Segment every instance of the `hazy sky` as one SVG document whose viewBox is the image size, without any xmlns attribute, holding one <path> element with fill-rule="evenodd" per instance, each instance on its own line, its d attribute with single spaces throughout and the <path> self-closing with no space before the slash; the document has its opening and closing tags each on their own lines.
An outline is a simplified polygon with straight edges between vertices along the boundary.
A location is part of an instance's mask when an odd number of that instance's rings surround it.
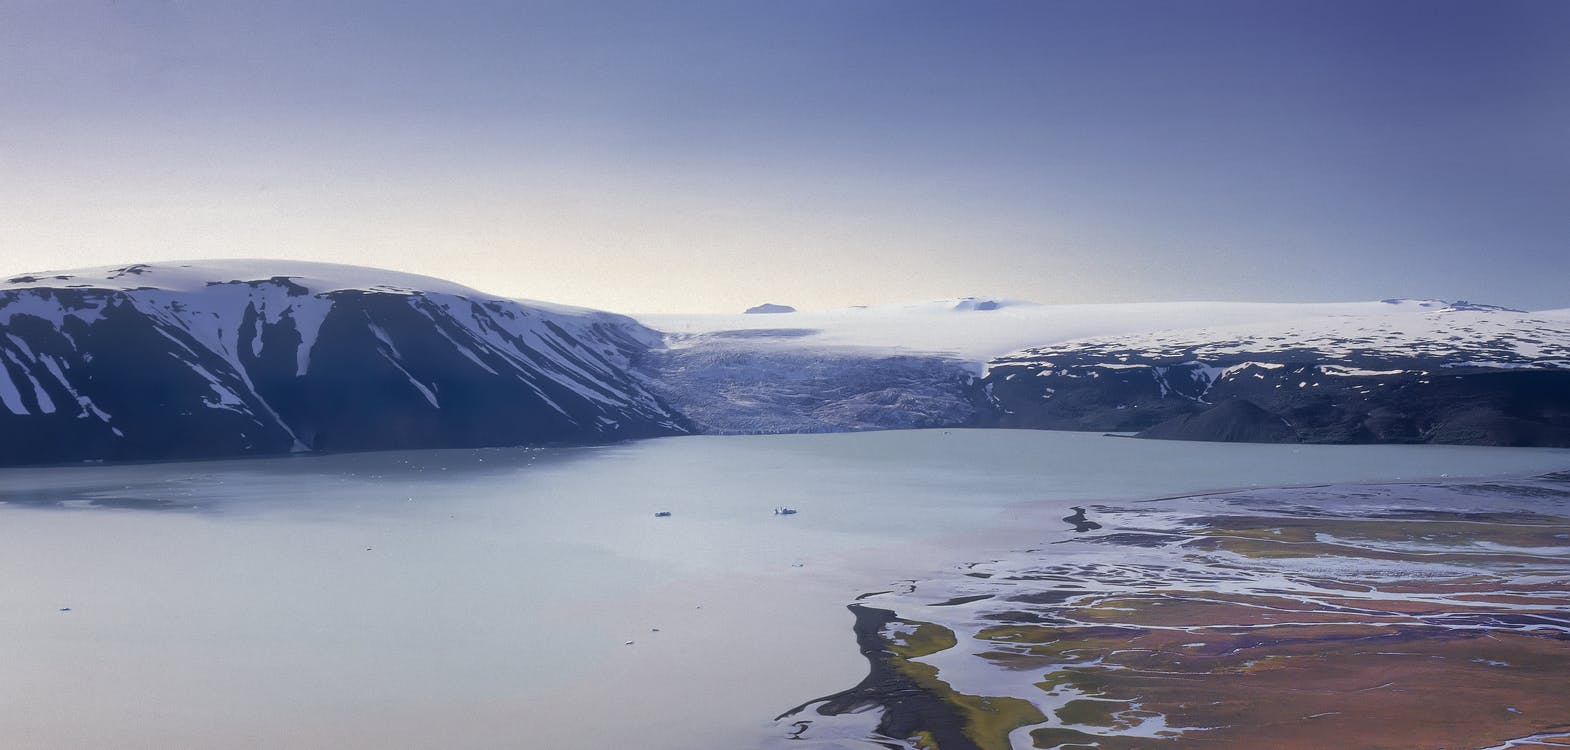
<svg viewBox="0 0 1570 750">
<path fill-rule="evenodd" d="M 1435 295 L 1533 308 L 1570 306 L 1570 2 L 1191 1 L 951 2 L 878 1 L 453 3 L 0 0 L 0 272 L 196 257 L 284 257 L 385 266 L 448 278 L 493 292 L 627 311 L 730 311 L 768 300 L 812 308 L 981 294 L 1057 302 L 1186 299 L 1316 300 Z"/>
</svg>

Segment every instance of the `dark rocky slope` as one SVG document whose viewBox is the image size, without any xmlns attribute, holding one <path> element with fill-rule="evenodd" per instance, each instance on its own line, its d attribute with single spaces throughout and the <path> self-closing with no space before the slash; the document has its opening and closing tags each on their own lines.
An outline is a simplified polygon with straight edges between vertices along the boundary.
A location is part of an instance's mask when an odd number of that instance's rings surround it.
<svg viewBox="0 0 1570 750">
<path fill-rule="evenodd" d="M 264 262 L 251 267 L 232 263 L 142 266 L 16 278 L 0 285 L 0 465 L 89 460 L 175 459 L 296 452 L 600 442 L 687 432 L 686 423 L 627 369 L 630 358 L 659 340 L 656 334 L 624 316 L 499 299 L 430 278 L 318 264 Z"/>
<path fill-rule="evenodd" d="M 1022 352 L 993 361 L 985 378 L 994 406 L 987 422 L 996 426 L 1134 432 L 1143 437 L 1200 440 L 1336 443 L 1439 443 L 1514 446 L 1570 446 L 1570 325 L 1554 316 L 1541 319 L 1506 309 L 1459 305 L 1403 321 L 1400 329 L 1389 320 L 1332 320 L 1280 330 L 1194 330 L 1072 342 Z"/>
</svg>

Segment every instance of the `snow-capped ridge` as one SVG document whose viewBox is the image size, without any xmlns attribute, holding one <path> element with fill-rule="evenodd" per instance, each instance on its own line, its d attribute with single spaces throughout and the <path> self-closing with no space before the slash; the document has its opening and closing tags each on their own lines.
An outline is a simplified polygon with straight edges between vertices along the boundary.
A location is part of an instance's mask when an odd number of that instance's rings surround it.
<svg viewBox="0 0 1570 750">
<path fill-rule="evenodd" d="M 979 370 L 984 363 L 1013 352 L 1089 339 L 1120 336 L 1149 336 L 1161 331 L 1232 330 L 1291 331 L 1296 323 L 1328 332 L 1337 327 L 1422 331 L 1427 339 L 1452 335 L 1444 329 L 1480 315 L 1507 329 L 1519 321 L 1570 319 L 1570 312 L 1524 313 L 1442 301 L 1394 299 L 1380 301 L 1312 303 L 1188 302 L 1044 304 L 990 297 L 965 297 L 923 302 L 802 311 L 790 314 L 790 328 L 797 333 L 787 338 L 763 336 L 761 330 L 779 328 L 778 319 L 756 315 L 642 315 L 638 320 L 666 334 L 669 346 L 696 346 L 721 331 L 729 341 L 744 343 L 738 332 L 757 330 L 761 335 L 749 343 L 817 350 L 850 347 L 894 353 L 919 353 L 946 356 L 970 362 Z M 1425 315 L 1439 317 L 1425 323 Z"/>
<path fill-rule="evenodd" d="M 0 286 L 0 463 L 89 458 L 187 457 L 282 451 L 518 444 L 539 441 L 596 442 L 624 437 L 685 432 L 680 419 L 628 369 L 635 353 L 661 343 L 661 336 L 627 317 L 588 309 L 504 299 L 429 277 L 359 267 L 288 261 L 214 261 L 201 263 L 143 264 L 11 277 Z M 80 405 L 70 422 L 48 421 L 72 402 Z M 30 442 L 21 438 L 40 431 L 71 436 Z"/>
<path fill-rule="evenodd" d="M 1138 432 L 1175 419 L 1186 427 L 1156 430 L 1151 436 L 1196 436 L 1213 427 L 1212 439 L 1298 439 L 1321 442 L 1457 442 L 1509 445 L 1570 445 L 1570 424 L 1553 414 L 1570 414 L 1570 397 L 1557 396 L 1570 372 L 1570 312 L 1525 313 L 1494 306 L 1436 300 L 1396 300 L 1338 303 L 1250 303 L 1212 302 L 997 306 L 980 297 L 792 314 L 787 327 L 748 316 L 646 316 L 644 321 L 667 333 L 668 348 L 650 354 L 658 389 L 701 428 L 716 432 L 783 432 L 967 425 Z M 1291 430 L 1266 433 L 1227 426 L 1259 417 L 1262 409 Z M 1253 408 L 1227 402 L 1246 399 Z"/>
<path fill-rule="evenodd" d="M 290 288 L 298 295 L 316 295 L 354 291 L 412 295 L 445 294 L 471 299 L 515 301 L 561 314 L 616 314 L 594 309 L 532 299 L 499 296 L 441 278 L 375 267 L 296 260 L 264 259 L 195 259 L 16 274 L 0 281 L 0 292 L 15 289 L 96 289 L 122 291 L 153 290 L 190 293 L 221 286 L 272 283 Z"/>
<path fill-rule="evenodd" d="M 1169 327 L 1124 334 L 1078 338 L 1021 350 L 993 359 L 994 365 L 1012 362 L 1058 360 L 1070 354 L 1079 361 L 1165 363 L 1196 359 L 1214 364 L 1245 361 L 1312 362 L 1358 368 L 1417 367 L 1416 361 L 1428 367 L 1490 366 L 1513 367 L 1528 363 L 1555 368 L 1570 366 L 1570 321 L 1550 314 L 1528 313 L 1490 306 L 1474 310 L 1448 303 L 1443 307 L 1403 312 L 1400 307 L 1388 314 L 1325 315 L 1191 327 Z"/>
<path fill-rule="evenodd" d="M 212 259 L 131 264 L 22 274 L 5 279 L 0 289 L 55 288 L 86 288 L 125 291 L 154 289 L 175 292 L 195 292 L 217 285 L 288 281 L 298 286 L 300 293 L 317 294 L 348 290 L 398 292 L 441 292 L 478 296 L 489 296 L 467 287 L 437 278 L 376 268 L 306 261 L 258 259 Z"/>
</svg>

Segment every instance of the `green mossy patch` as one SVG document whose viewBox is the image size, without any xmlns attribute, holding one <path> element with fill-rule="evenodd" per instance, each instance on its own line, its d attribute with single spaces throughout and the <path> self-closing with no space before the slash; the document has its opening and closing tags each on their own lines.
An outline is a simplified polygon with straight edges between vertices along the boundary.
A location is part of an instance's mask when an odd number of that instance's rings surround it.
<svg viewBox="0 0 1570 750">
<path fill-rule="evenodd" d="M 1058 718 L 1065 723 L 1069 724 L 1111 727 L 1118 724 L 1117 713 L 1130 707 L 1129 703 L 1122 701 L 1087 699 L 1077 699 L 1069 701 L 1055 711 Z"/>
<path fill-rule="evenodd" d="M 935 623 L 905 622 L 916 627 L 913 631 L 896 635 L 888 639 L 888 647 L 895 669 L 908 676 L 921 688 L 957 709 L 963 719 L 963 734 L 982 750 L 1010 750 L 1009 734 L 1018 728 L 1044 722 L 1047 718 L 1032 703 L 1018 698 L 969 695 L 955 691 L 946 681 L 941 680 L 937 667 L 913 660 L 952 648 L 958 643 L 954 632 Z M 907 739 L 925 750 L 941 750 L 929 733 L 920 733 Z"/>
</svg>

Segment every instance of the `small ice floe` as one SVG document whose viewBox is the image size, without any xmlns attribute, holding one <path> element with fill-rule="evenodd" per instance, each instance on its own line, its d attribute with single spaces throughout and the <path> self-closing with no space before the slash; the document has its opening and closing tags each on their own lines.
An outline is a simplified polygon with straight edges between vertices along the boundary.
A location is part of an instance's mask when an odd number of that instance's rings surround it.
<svg viewBox="0 0 1570 750">
<path fill-rule="evenodd" d="M 654 517 L 659 518 L 672 517 L 672 511 L 658 511 L 654 513 Z"/>
<path fill-rule="evenodd" d="M 773 515 L 789 515 L 796 514 L 798 511 L 792 508 L 784 506 L 778 506 L 773 509 Z"/>
</svg>

